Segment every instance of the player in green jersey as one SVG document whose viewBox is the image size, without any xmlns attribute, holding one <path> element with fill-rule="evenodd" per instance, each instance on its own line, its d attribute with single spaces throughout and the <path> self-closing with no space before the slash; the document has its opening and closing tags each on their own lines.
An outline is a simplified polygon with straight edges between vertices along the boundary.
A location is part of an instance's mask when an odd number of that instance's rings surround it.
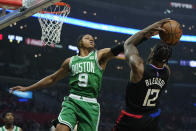
<svg viewBox="0 0 196 131">
<path fill-rule="evenodd" d="M 108 60 L 114 57 L 124 50 L 123 45 L 118 45 L 112 48 L 106 48 L 99 50 L 95 50 L 95 45 L 94 38 L 90 34 L 86 34 L 79 37 L 77 42 L 79 50 L 79 54 L 66 59 L 58 70 L 54 73 L 44 78 L 38 82 L 28 87 L 18 86 L 11 88 L 11 92 L 15 90 L 22 91 L 28 91 L 36 89 L 41 88 L 47 87 L 55 83 L 63 78 L 69 74 L 70 82 L 69 80 L 70 90 L 70 95 L 64 98 L 62 105 L 62 109 L 59 115 L 57 124 L 56 131 L 72 131 L 77 122 L 78 124 L 78 131 L 98 131 L 98 127 L 100 114 L 100 108 L 99 104 L 96 99 L 98 96 L 101 84 L 102 78 L 103 73 L 106 67 Z"/>
<path fill-rule="evenodd" d="M 14 114 L 10 112 L 7 112 L 3 113 L 3 122 L 6 124 L 4 126 L 0 127 L 0 131 L 21 131 L 23 130 L 19 127 L 15 125 L 14 124 Z"/>
</svg>

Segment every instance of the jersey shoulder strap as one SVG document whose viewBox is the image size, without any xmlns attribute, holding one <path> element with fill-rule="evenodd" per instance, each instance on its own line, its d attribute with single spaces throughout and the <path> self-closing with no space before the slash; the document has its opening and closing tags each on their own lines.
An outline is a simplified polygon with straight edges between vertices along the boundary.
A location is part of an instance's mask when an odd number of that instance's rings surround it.
<svg viewBox="0 0 196 131">
<path fill-rule="evenodd" d="M 15 126 L 15 131 L 19 131 L 19 127 L 17 126 Z"/>
<path fill-rule="evenodd" d="M 3 126 L 0 128 L 1 130 L 0 131 L 6 131 L 5 128 L 5 126 Z"/>
<path fill-rule="evenodd" d="M 70 59 L 69 64 L 69 71 L 71 71 L 71 64 L 74 57 L 73 55 Z"/>
<path fill-rule="evenodd" d="M 98 52 L 99 51 L 95 50 L 95 60 L 97 65 L 100 70 L 104 70 L 103 69 L 99 63 L 98 56 Z"/>
<path fill-rule="evenodd" d="M 19 131 L 20 128 L 18 126 L 14 125 L 14 127 L 13 131 Z"/>
</svg>

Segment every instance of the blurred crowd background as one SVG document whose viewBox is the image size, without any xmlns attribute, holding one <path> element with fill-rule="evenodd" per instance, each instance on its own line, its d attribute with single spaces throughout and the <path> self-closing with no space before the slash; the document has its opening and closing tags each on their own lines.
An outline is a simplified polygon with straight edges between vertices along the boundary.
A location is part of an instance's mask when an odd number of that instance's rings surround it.
<svg viewBox="0 0 196 131">
<path fill-rule="evenodd" d="M 51 126 L 50 120 L 57 118 L 61 108 L 61 104 L 63 97 L 69 94 L 68 77 L 62 80 L 52 87 L 34 91 L 32 92 L 32 97 L 28 98 L 23 98 L 9 93 L 9 88 L 18 85 L 27 86 L 36 82 L 42 78 L 54 72 L 59 68 L 61 64 L 66 58 L 76 54 L 76 50 L 70 47 L 76 46 L 76 40 L 79 35 L 88 33 L 93 35 L 95 39 L 97 49 L 111 47 L 117 44 L 123 43 L 130 35 L 91 29 L 70 24 L 64 24 L 62 30 L 60 46 L 55 47 L 44 47 L 35 44 L 40 41 L 41 33 L 41 27 L 36 17 L 30 17 L 29 18 L 13 24 L 6 28 L 0 31 L 0 114 L 10 109 L 15 115 L 15 123 L 21 127 L 24 131 L 48 131 Z M 138 29 L 142 29 L 150 24 L 163 18 L 169 17 L 178 21 L 181 25 L 183 29 L 183 35 L 196 35 L 196 8 L 196 1 L 192 0 L 178 0 L 174 1 L 168 0 L 151 0 L 147 1 L 143 0 L 125 0 L 121 1 L 117 0 L 66 0 L 71 6 L 71 11 L 69 17 L 90 21 L 107 24 Z M 194 36 L 191 43 L 190 37 L 186 41 L 182 41 L 173 48 L 173 55 L 169 63 L 172 72 L 168 87 L 162 94 L 161 105 L 162 110 L 161 115 L 161 127 L 163 131 L 196 131 L 196 45 Z M 116 120 L 120 112 L 124 105 L 124 100 L 125 88 L 129 78 L 129 68 L 124 60 L 118 59 L 114 59 L 108 63 L 104 75 L 101 90 L 98 100 L 101 105 L 101 116 L 99 128 L 100 131 L 111 131 Z M 138 47 L 142 57 L 146 60 L 151 47 L 160 41 L 156 39 L 150 39 Z M 0 119 L 0 126 L 3 125 L 2 119 Z"/>
</svg>

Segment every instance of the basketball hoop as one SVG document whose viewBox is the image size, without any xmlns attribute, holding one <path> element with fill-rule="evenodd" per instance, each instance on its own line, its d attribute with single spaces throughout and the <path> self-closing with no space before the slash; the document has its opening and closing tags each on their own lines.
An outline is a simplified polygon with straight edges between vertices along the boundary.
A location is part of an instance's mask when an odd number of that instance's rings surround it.
<svg viewBox="0 0 196 131">
<path fill-rule="evenodd" d="M 63 17 L 60 18 L 62 18 L 68 15 L 69 13 L 68 14 L 70 8 L 64 4 L 56 5 L 54 3 L 61 1 L 59 0 L 0 0 L 0 7 L 2 8 L 16 10 L 14 11 L 9 13 L 9 15 L 2 16 L 0 19 L 0 30 L 10 25 L 11 24 L 26 18 L 33 15 L 34 14 L 38 12 L 44 8 L 48 8 L 47 7 L 52 5 L 57 6 L 59 6 L 59 10 L 57 11 L 58 15 L 60 14 L 61 16 L 61 13 Z M 56 12 L 55 10 L 58 8 L 50 8 L 53 9 L 47 12 Z M 63 10 L 67 10 L 68 11 L 63 11 Z M 41 13 L 36 14 L 37 15 Z M 54 15 L 56 14 L 52 14 Z"/>
<path fill-rule="evenodd" d="M 58 2 L 46 8 L 39 12 L 40 17 L 37 19 L 39 20 L 42 30 L 42 34 L 41 41 L 42 41 L 44 45 L 59 44 L 60 42 L 60 38 L 63 22 L 63 21 L 67 16 L 70 12 L 70 5 L 65 3 L 66 2 Z M 47 17 L 50 13 L 51 14 L 54 16 L 51 18 Z M 45 15 L 46 17 L 42 17 L 41 16 L 41 15 Z"/>
</svg>

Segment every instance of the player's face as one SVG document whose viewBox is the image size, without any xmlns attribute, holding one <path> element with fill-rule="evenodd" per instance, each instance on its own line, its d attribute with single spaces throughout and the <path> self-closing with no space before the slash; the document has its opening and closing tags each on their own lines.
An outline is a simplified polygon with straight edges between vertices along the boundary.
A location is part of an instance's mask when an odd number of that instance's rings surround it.
<svg viewBox="0 0 196 131">
<path fill-rule="evenodd" d="M 10 123 L 11 125 L 14 121 L 14 115 L 11 113 L 6 113 L 4 120 L 5 123 Z"/>
<path fill-rule="evenodd" d="M 95 46 L 94 39 L 91 35 L 87 34 L 88 35 L 83 36 L 82 40 L 81 43 L 82 41 L 81 45 L 82 47 L 87 48 L 92 48 L 92 50 Z"/>
</svg>

